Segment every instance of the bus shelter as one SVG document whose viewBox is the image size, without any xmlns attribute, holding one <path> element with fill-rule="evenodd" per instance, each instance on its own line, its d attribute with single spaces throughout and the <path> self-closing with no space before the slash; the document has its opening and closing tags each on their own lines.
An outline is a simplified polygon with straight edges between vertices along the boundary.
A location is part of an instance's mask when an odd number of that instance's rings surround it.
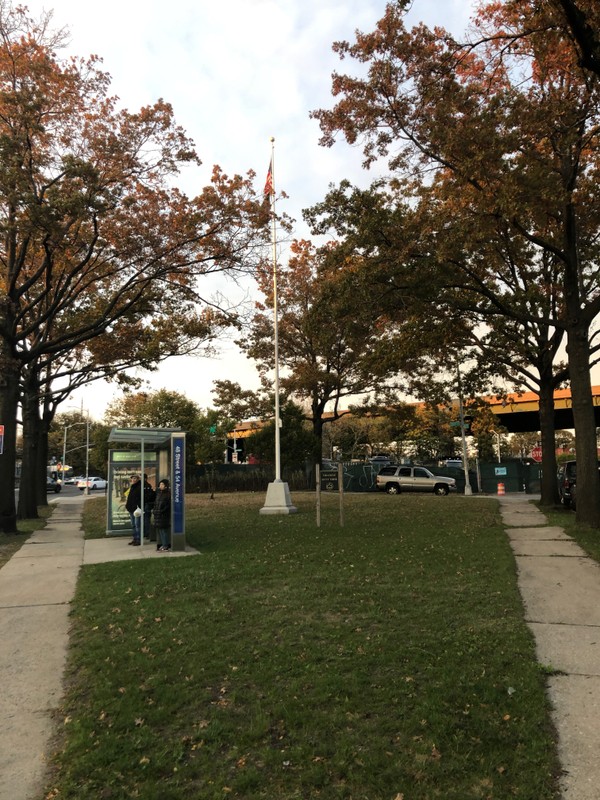
<svg viewBox="0 0 600 800">
<path fill-rule="evenodd" d="M 186 434 L 180 428 L 113 428 L 108 438 L 109 445 L 129 445 L 128 449 L 113 448 L 109 449 L 108 475 L 107 535 L 130 535 L 132 531 L 129 513 L 125 507 L 131 474 L 147 475 L 148 481 L 155 490 L 162 479 L 169 479 L 171 490 L 171 542 L 173 550 L 185 551 L 185 446 Z M 141 543 L 150 536 L 148 509 L 144 509 L 142 491 Z"/>
</svg>

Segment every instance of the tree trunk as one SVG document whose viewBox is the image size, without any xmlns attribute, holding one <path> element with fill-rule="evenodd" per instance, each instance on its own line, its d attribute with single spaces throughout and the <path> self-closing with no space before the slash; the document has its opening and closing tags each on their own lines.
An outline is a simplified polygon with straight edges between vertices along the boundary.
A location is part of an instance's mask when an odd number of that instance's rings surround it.
<svg viewBox="0 0 600 800">
<path fill-rule="evenodd" d="M 576 440 L 577 480 L 577 504 L 576 511 L 578 524 L 596 528 L 600 528 L 600 480 L 598 468 L 598 460 L 595 419 L 589 366 L 590 360 L 587 325 L 581 323 L 568 330 L 568 348 L 572 401 Z"/>
<path fill-rule="evenodd" d="M 314 457 L 314 463 L 320 463 L 322 457 L 323 435 L 323 430 L 324 424 L 323 420 L 324 404 L 318 397 L 313 396 L 311 404 L 312 422 L 313 433 L 315 441 L 313 459 Z"/>
<path fill-rule="evenodd" d="M 37 397 L 31 391 L 24 391 L 22 403 L 23 425 L 23 449 L 18 509 L 18 519 L 34 519 L 38 517 L 37 509 L 40 495 L 39 478 L 37 467 L 38 418 Z M 44 495 L 45 493 L 45 481 L 44 483 Z"/>
<path fill-rule="evenodd" d="M 577 221 L 573 205 L 570 201 L 566 206 L 564 217 L 565 249 L 564 293 L 567 323 L 567 349 L 571 387 L 573 417 L 574 421 L 577 468 L 577 523 L 594 528 L 600 528 L 600 477 L 598 471 L 598 460 L 595 419 L 590 373 L 590 323 L 582 313 L 581 268 L 578 251 Z"/>
<path fill-rule="evenodd" d="M 558 489 L 556 475 L 557 471 L 554 418 L 554 384 L 540 379 L 539 392 L 539 409 L 542 456 L 541 506 L 553 506 L 559 503 Z"/>
<path fill-rule="evenodd" d="M 4 429 L 2 454 L 0 454 L 0 531 L 7 533 L 16 533 L 15 474 L 16 454 L 17 416 L 19 393 L 19 367 L 16 361 L 12 358 L 8 347 L 0 341 L 0 424 Z"/>
</svg>

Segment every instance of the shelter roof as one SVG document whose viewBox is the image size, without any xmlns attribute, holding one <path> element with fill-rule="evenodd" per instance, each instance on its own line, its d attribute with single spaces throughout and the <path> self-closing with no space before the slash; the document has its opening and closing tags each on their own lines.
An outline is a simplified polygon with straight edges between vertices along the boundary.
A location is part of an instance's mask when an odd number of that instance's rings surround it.
<svg viewBox="0 0 600 800">
<path fill-rule="evenodd" d="M 182 433 L 182 428 L 151 428 L 147 427 L 127 428 L 123 428 L 113 427 L 108 438 L 108 442 L 123 443 L 142 443 L 146 446 L 157 447 L 166 445 L 170 441 L 172 433 Z"/>
</svg>

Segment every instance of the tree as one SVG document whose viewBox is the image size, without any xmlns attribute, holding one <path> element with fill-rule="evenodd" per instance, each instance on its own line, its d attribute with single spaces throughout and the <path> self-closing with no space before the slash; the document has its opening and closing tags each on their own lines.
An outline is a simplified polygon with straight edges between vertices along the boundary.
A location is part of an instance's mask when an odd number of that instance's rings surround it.
<svg viewBox="0 0 600 800">
<path fill-rule="evenodd" d="M 564 16 L 564 20 L 575 40 L 580 53 L 580 63 L 600 77 L 600 15 L 597 3 L 593 0 L 554 0 L 551 4 L 558 8 Z"/>
<path fill-rule="evenodd" d="M 307 428 L 302 409 L 291 401 L 287 401 L 280 405 L 282 424 L 280 439 L 281 453 L 281 469 L 304 468 L 306 461 L 314 457 L 315 449 L 314 434 Z M 275 424 L 272 420 L 247 438 L 246 442 L 247 452 L 251 453 L 263 462 L 269 463 L 273 461 L 275 450 Z"/>
<path fill-rule="evenodd" d="M 166 341 L 175 343 L 186 318 L 202 324 L 209 320 L 197 312 L 197 305 L 211 307 L 200 290 L 200 280 L 214 272 L 234 272 L 253 268 L 268 235 L 268 210 L 253 190 L 253 175 L 229 177 L 215 166 L 211 184 L 192 200 L 173 187 L 173 179 L 182 164 L 200 163 L 190 140 L 175 122 L 169 104 L 161 100 L 135 113 L 117 109 L 116 99 L 108 95 L 109 77 L 98 69 L 98 59 L 61 61 L 55 53 L 62 39 L 50 33 L 48 16 L 35 23 L 24 10 L 0 1 L 0 234 L 0 369 L 4 380 L 0 389 L 0 413 L 5 429 L 4 453 L 0 463 L 0 529 L 10 532 L 17 528 L 13 493 L 17 408 L 24 374 L 31 366 L 37 380 L 49 380 L 54 359 L 72 351 L 89 367 L 96 354 L 90 342 L 103 335 L 108 342 L 113 328 L 122 325 L 131 334 L 124 339 L 136 344 L 153 327 L 168 333 Z M 155 364 L 160 350 L 159 338 L 146 337 L 154 357 L 146 352 L 147 365 Z"/>
<path fill-rule="evenodd" d="M 529 457 L 533 448 L 539 445 L 539 438 L 536 433 L 530 433 L 525 433 L 513 434 L 508 441 L 507 452 L 514 456 L 523 459 Z"/>
<path fill-rule="evenodd" d="M 384 378 L 401 373 L 408 393 L 429 402 L 448 402 L 457 390 L 455 369 L 451 362 L 470 365 L 462 377 L 468 399 L 485 392 L 501 393 L 500 380 L 520 388 L 524 385 L 539 394 L 541 426 L 546 460 L 542 485 L 542 502 L 552 506 L 557 500 L 553 438 L 554 434 L 553 392 L 568 375 L 565 365 L 555 361 L 565 332 L 552 326 L 546 319 L 557 303 L 553 269 L 547 258 L 546 264 L 531 266 L 529 256 L 504 235 L 500 237 L 502 246 L 489 247 L 496 233 L 474 223 L 468 236 L 464 225 L 455 234 L 438 202 L 430 208 L 421 203 L 415 211 L 406 206 L 403 185 L 400 196 L 389 187 L 383 190 L 379 180 L 369 190 L 358 190 L 345 181 L 339 187 L 331 189 L 323 202 L 303 212 L 316 233 L 324 234 L 332 227 L 346 253 L 361 253 L 364 277 L 364 292 L 370 296 L 369 306 L 379 309 L 386 334 L 372 343 L 369 369 Z M 497 277 L 484 283 L 473 264 L 474 250 L 487 273 Z M 532 304 L 540 310 L 535 321 L 529 317 Z"/>
<path fill-rule="evenodd" d="M 226 380 L 216 380 L 212 392 L 214 396 L 214 406 L 220 417 L 233 423 L 240 423 L 245 420 L 254 418 L 265 419 L 272 413 L 273 401 L 266 391 L 262 390 L 257 391 L 243 390 L 239 383 Z"/>
<path fill-rule="evenodd" d="M 232 421 L 215 409 L 206 409 L 199 417 L 196 429 L 197 443 L 196 451 L 197 461 L 204 463 L 222 463 L 227 444 L 227 440 L 236 423 Z"/>
<path fill-rule="evenodd" d="M 75 475 L 85 475 L 86 469 L 86 459 L 89 459 L 88 467 L 90 475 L 105 475 L 108 452 L 108 437 L 110 430 L 108 426 L 89 420 L 82 412 L 70 411 L 62 414 L 57 414 L 52 422 L 47 440 L 46 458 L 44 460 L 44 483 L 45 485 L 48 464 L 62 464 L 63 456 L 63 449 L 66 449 L 66 466 L 70 467 Z M 59 479 L 63 477 L 56 466 Z M 89 422 L 89 449 L 87 439 L 88 429 Z M 65 426 L 67 429 L 65 438 Z M 40 501 L 39 505 L 45 504 Z"/>
<path fill-rule="evenodd" d="M 105 416 L 106 422 L 118 427 L 180 428 L 186 432 L 186 458 L 189 464 L 196 463 L 196 443 L 201 414 L 201 410 L 197 404 L 179 392 L 162 389 L 152 393 L 141 392 L 127 395 L 112 402 L 107 409 Z"/>
<path fill-rule="evenodd" d="M 407 431 L 407 437 L 410 441 L 411 456 L 419 462 L 432 462 L 451 457 L 455 455 L 455 449 L 454 432 L 450 425 L 452 414 L 449 410 L 436 404 L 425 403 L 417 409 L 414 418 L 413 428 Z"/>
<path fill-rule="evenodd" d="M 37 514 L 37 507 L 46 503 L 47 441 L 53 419 L 58 408 L 75 389 L 102 377 L 125 387 L 138 387 L 141 381 L 126 371 L 136 367 L 151 369 L 162 360 L 171 356 L 195 352 L 201 347 L 205 353 L 210 352 L 210 343 L 224 322 L 212 309 L 202 309 L 199 313 L 190 308 L 185 319 L 178 327 L 171 320 L 163 321 L 155 316 L 135 326 L 122 319 L 115 322 L 110 331 L 96 337 L 84 347 L 75 348 L 66 353 L 52 354 L 31 362 L 22 370 L 21 385 L 21 404 L 23 411 L 23 454 L 18 509 L 18 518 L 34 518 Z"/>
<path fill-rule="evenodd" d="M 366 166 L 390 152 L 390 167 L 399 176 L 397 183 L 407 185 L 426 212 L 447 223 L 437 225 L 437 247 L 447 247 L 441 263 L 454 265 L 472 287 L 478 283 L 481 296 L 494 303 L 499 314 L 532 325 L 539 322 L 566 335 L 577 444 L 578 474 L 582 497 L 577 510 L 579 522 L 600 526 L 600 496 L 594 435 L 595 426 L 589 373 L 591 354 L 590 327 L 600 307 L 596 276 L 598 256 L 599 200 L 598 79 L 582 68 L 571 38 L 553 26 L 545 5 L 526 3 L 484 3 L 474 21 L 474 38 L 469 46 L 456 43 L 448 33 L 420 26 L 409 32 L 403 27 L 401 5 L 391 2 L 373 34 L 358 33 L 355 44 L 336 43 L 338 53 L 368 66 L 367 77 L 334 74 L 333 91 L 339 101 L 333 110 L 315 112 L 324 133 L 322 144 L 331 145 L 340 131 L 350 143 L 362 142 Z M 520 249 L 522 259 L 516 264 L 502 252 L 507 240 Z M 546 291 L 548 278 L 553 284 L 553 303 L 537 306 L 540 292 Z M 513 288 L 510 271 L 524 275 L 522 285 Z M 503 309 L 497 298 L 521 301 Z M 447 257 L 457 252 L 459 243 L 464 255 L 457 260 Z M 499 276 L 495 270 L 502 261 L 506 268 Z M 489 292 L 490 286 L 503 288 L 501 294 Z M 494 250 L 503 257 L 487 260 Z M 488 246 L 480 239 L 483 230 Z"/>
<path fill-rule="evenodd" d="M 344 399 L 371 391 L 375 388 L 371 376 L 362 368 L 369 353 L 369 344 L 375 334 L 372 313 L 367 305 L 357 305 L 347 278 L 353 267 L 342 259 L 334 246 L 319 252 L 309 241 L 296 241 L 292 245 L 288 267 L 278 269 L 279 347 L 280 364 L 285 371 L 281 379 L 281 392 L 309 405 L 307 418 L 311 421 L 316 449 L 313 456 L 317 461 L 321 456 L 323 427 L 348 412 L 341 405 Z M 260 273 L 259 285 L 266 298 L 265 303 L 258 306 L 248 337 L 239 343 L 249 356 L 257 361 L 262 378 L 268 386 L 268 374 L 274 364 L 272 311 L 273 304 L 272 273 L 266 269 Z"/>
</svg>

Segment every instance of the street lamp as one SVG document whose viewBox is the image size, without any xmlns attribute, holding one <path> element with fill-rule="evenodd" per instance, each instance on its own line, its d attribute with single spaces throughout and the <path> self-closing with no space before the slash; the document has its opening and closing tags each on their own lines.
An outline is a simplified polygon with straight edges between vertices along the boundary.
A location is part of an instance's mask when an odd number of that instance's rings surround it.
<svg viewBox="0 0 600 800">
<path fill-rule="evenodd" d="M 78 425 L 86 425 L 87 429 L 86 438 L 86 481 L 85 494 L 89 494 L 89 487 L 87 487 L 89 467 L 89 415 L 87 421 L 80 421 L 67 425 L 63 426 L 64 431 L 63 440 L 62 478 L 62 482 L 64 486 L 64 474 L 66 459 L 67 430 Z"/>
<path fill-rule="evenodd" d="M 90 447 L 89 440 L 90 429 L 89 416 L 89 411 L 86 422 L 86 479 L 84 493 L 85 495 L 89 495 L 89 451 Z"/>
</svg>

